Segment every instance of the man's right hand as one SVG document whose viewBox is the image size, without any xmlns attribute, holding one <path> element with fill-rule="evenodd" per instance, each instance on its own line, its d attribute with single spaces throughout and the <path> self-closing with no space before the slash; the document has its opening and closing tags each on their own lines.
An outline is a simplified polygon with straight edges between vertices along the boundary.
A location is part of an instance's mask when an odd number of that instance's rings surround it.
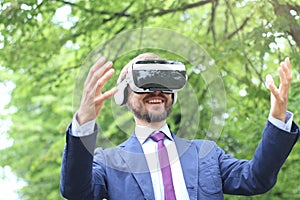
<svg viewBox="0 0 300 200">
<path fill-rule="evenodd" d="M 109 98 L 115 94 L 117 90 L 115 87 L 103 93 L 102 90 L 107 81 L 111 78 L 114 73 L 114 69 L 112 69 L 113 63 L 109 61 L 110 62 L 105 62 L 105 58 L 102 57 L 92 66 L 85 81 L 83 93 L 80 106 L 77 115 L 77 120 L 80 125 L 82 125 L 87 122 L 97 118 L 101 110 L 105 100 Z"/>
</svg>

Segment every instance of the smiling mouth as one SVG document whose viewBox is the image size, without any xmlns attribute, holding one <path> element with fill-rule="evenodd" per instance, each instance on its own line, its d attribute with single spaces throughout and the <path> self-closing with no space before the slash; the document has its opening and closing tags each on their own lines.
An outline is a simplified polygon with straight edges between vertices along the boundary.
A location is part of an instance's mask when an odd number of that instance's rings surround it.
<svg viewBox="0 0 300 200">
<path fill-rule="evenodd" d="M 166 102 L 162 99 L 154 98 L 150 99 L 149 99 L 145 101 L 146 103 L 151 104 L 160 104 Z"/>
</svg>

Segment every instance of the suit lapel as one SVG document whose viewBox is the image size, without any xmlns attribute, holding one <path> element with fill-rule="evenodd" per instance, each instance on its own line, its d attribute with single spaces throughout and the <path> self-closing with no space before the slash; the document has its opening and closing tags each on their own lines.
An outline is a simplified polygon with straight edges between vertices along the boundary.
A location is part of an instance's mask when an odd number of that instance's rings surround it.
<svg viewBox="0 0 300 200">
<path fill-rule="evenodd" d="M 183 174 L 190 199 L 190 200 L 197 199 L 198 181 L 198 152 L 196 146 L 190 141 L 174 136 L 174 138 L 176 145 L 181 164 Z"/>
<path fill-rule="evenodd" d="M 138 140 L 135 136 L 134 133 L 129 139 L 120 145 L 119 152 L 121 156 L 127 165 L 130 171 L 138 184 L 144 195 L 145 199 L 154 199 L 154 193 L 152 185 L 152 182 L 149 170 L 146 159 L 141 146 Z"/>
</svg>

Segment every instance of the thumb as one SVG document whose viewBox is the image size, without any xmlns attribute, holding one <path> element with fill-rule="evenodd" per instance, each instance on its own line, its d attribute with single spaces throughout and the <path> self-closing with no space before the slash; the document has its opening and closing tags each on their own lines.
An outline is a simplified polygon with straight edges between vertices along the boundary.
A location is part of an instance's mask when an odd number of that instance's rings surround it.
<svg viewBox="0 0 300 200">
<path fill-rule="evenodd" d="M 276 98 L 280 97 L 279 96 L 279 92 L 277 88 L 274 83 L 273 77 L 269 74 L 266 76 L 266 85 L 267 87 L 270 91 L 272 95 Z"/>
<path fill-rule="evenodd" d="M 272 90 L 269 88 L 273 86 L 271 85 L 274 85 L 274 81 L 272 75 L 268 74 L 266 77 L 266 85 L 269 90 Z"/>
</svg>

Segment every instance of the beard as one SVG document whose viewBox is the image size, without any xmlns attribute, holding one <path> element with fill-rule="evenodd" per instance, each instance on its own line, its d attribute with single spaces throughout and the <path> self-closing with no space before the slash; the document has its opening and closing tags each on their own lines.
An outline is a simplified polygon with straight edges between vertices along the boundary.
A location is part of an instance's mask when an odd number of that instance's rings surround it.
<svg viewBox="0 0 300 200">
<path fill-rule="evenodd" d="M 132 112 L 136 118 L 137 117 L 139 119 L 147 122 L 150 123 L 160 122 L 166 119 L 170 114 L 172 110 L 172 103 L 168 101 L 166 101 L 166 99 L 163 94 L 154 95 L 150 93 L 147 97 L 148 98 L 152 96 L 159 96 L 164 98 L 165 100 L 164 107 L 165 108 L 161 109 L 161 106 L 157 106 L 157 109 L 154 105 L 153 111 L 150 110 L 150 111 L 146 109 L 145 105 L 143 104 L 139 101 L 134 101 L 130 94 L 128 99 L 127 106 Z"/>
</svg>

